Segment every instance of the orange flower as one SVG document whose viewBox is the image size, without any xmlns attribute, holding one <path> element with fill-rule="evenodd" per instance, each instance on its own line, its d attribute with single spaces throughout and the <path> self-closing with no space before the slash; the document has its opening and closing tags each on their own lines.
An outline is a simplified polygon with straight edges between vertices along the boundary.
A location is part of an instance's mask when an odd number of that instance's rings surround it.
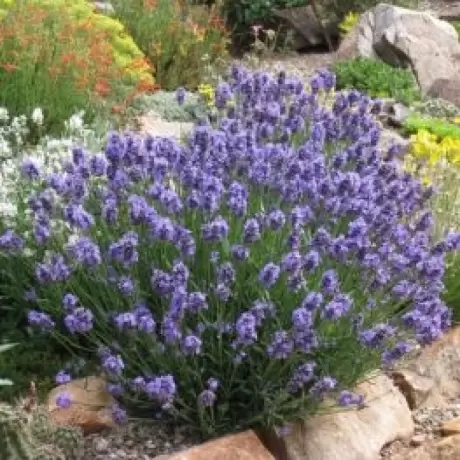
<svg viewBox="0 0 460 460">
<path fill-rule="evenodd" d="M 144 0 L 144 8 L 149 11 L 153 9 L 157 6 L 157 0 Z"/>
<path fill-rule="evenodd" d="M 67 65 L 71 63 L 71 62 L 75 60 L 75 54 L 71 52 L 68 53 L 61 56 L 60 61 L 62 64 Z"/>
<path fill-rule="evenodd" d="M 122 113 L 125 109 L 124 105 L 122 104 L 117 104 L 119 105 L 114 105 L 111 110 L 112 112 L 117 114 Z"/>
<path fill-rule="evenodd" d="M 99 80 L 98 80 L 95 86 L 95 91 L 99 97 L 105 97 L 110 93 L 111 87 L 110 89 L 110 84 L 105 80 L 101 79 Z"/>
<path fill-rule="evenodd" d="M 7 73 L 11 73 L 17 69 L 17 65 L 16 65 L 12 63 L 4 63 L 6 64 L 2 64 L 1 66 Z"/>
</svg>

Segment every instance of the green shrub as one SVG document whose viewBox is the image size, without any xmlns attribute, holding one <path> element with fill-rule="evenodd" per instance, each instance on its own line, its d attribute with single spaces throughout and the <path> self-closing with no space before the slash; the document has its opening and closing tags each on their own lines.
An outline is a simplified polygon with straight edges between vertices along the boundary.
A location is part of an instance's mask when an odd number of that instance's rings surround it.
<svg viewBox="0 0 460 460">
<path fill-rule="evenodd" d="M 0 235 L 0 268 L 6 279 L 3 288 L 19 316 L 26 317 L 35 333 L 48 334 L 106 373 L 110 391 L 138 417 L 158 414 L 200 432 L 206 438 L 242 429 L 279 426 L 325 410 L 324 401 L 344 407 L 362 406 L 363 397 L 352 392 L 356 384 L 381 365 L 393 363 L 410 350 L 415 340 L 424 345 L 440 337 L 450 324 L 449 311 L 439 298 L 444 252 L 431 237 L 432 224 L 426 205 L 430 195 L 417 178 L 402 172 L 392 147 L 386 156 L 376 154 L 381 127 L 373 117 L 382 105 L 356 94 L 333 94 L 334 76 L 325 71 L 313 76 L 308 93 L 304 83 L 281 74 L 277 79 L 236 66 L 215 90 L 214 104 L 219 116 L 211 123 L 199 120 L 183 146 L 174 140 L 110 133 L 104 153 L 94 155 L 78 148 L 57 172 L 38 167 L 32 158 L 23 163 L 20 185 L 31 193 L 26 205 L 34 209 Z M 126 415 L 121 407 L 114 406 L 114 417 L 121 421 Z M 458 240 L 450 239 L 445 251 L 458 249 Z M 326 106 L 335 97 L 333 109 Z"/>
<path fill-rule="evenodd" d="M 115 16 L 123 23 L 154 67 L 155 80 L 163 90 L 174 90 L 180 86 L 195 90 L 202 81 L 205 68 L 207 63 L 214 63 L 226 58 L 226 53 L 228 38 L 223 22 L 215 10 L 187 8 L 181 0 L 133 0 L 129 1 L 121 0 L 115 0 L 111 2 L 115 10 Z"/>
<path fill-rule="evenodd" d="M 101 112 L 109 113 L 112 107 L 119 104 L 140 85 L 147 86 L 153 84 L 152 76 L 142 54 L 129 37 L 122 38 L 123 28 L 116 21 L 94 13 L 88 2 L 81 0 L 69 3 L 64 0 L 18 0 L 6 5 L 2 2 L 6 16 L 0 20 L 0 105 L 7 108 L 12 116 L 27 114 L 37 106 L 43 110 L 45 120 L 42 131 L 55 133 L 62 129 L 62 122 L 78 111 L 83 110 L 88 121 Z"/>
<path fill-rule="evenodd" d="M 254 33 L 252 29 L 253 26 L 263 26 L 265 29 L 275 27 L 280 21 L 274 16 L 274 9 L 280 9 L 299 6 L 303 6 L 307 4 L 307 0 L 224 0 L 222 6 L 223 14 L 229 29 L 231 31 L 234 44 L 240 47 L 246 47 L 252 43 L 254 39 Z"/>
<path fill-rule="evenodd" d="M 403 130 L 408 134 L 414 134 L 421 130 L 425 130 L 441 139 L 448 137 L 455 139 L 460 139 L 460 126 L 453 123 L 450 123 L 443 119 L 423 116 L 416 114 L 412 114 L 404 121 Z"/>
<path fill-rule="evenodd" d="M 393 67 L 387 64 L 382 61 L 364 58 L 357 58 L 352 60 L 335 63 L 332 70 L 336 73 L 338 89 L 355 89 L 359 91 L 367 93 L 370 97 L 385 98 L 392 98 L 409 105 L 415 101 L 420 99 L 421 95 L 414 77 L 410 71 Z"/>
</svg>

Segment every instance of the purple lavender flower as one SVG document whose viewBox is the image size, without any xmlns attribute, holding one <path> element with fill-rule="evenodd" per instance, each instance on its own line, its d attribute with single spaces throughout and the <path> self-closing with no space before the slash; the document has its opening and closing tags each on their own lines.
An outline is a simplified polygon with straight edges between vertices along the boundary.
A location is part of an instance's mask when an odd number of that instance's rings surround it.
<svg viewBox="0 0 460 460">
<path fill-rule="evenodd" d="M 206 310 L 208 307 L 206 296 L 207 295 L 201 292 L 193 292 L 188 295 L 187 300 L 187 310 L 195 314 L 196 314 L 202 310 Z"/>
<path fill-rule="evenodd" d="M 314 377 L 315 370 L 317 365 L 313 362 L 307 362 L 296 369 L 293 374 L 287 385 L 287 388 L 290 393 L 295 393 L 304 388 L 305 385 L 311 381 Z"/>
<path fill-rule="evenodd" d="M 256 218 L 251 218 L 246 221 L 245 226 L 244 224 L 243 235 L 244 243 L 252 243 L 260 239 L 261 234 L 260 233 L 260 225 Z"/>
<path fill-rule="evenodd" d="M 43 312 L 38 311 L 34 310 L 28 311 L 28 322 L 31 326 L 35 326 L 40 328 L 41 330 L 48 331 L 52 330 L 55 326 L 55 323 L 49 315 Z"/>
<path fill-rule="evenodd" d="M 324 272 L 321 283 L 324 293 L 328 294 L 332 294 L 337 290 L 339 282 L 337 274 L 334 270 L 328 270 Z"/>
<path fill-rule="evenodd" d="M 92 312 L 88 309 L 82 307 L 78 307 L 70 313 L 66 315 L 64 319 L 64 323 L 66 327 L 71 334 L 81 333 L 82 334 L 88 332 L 93 329 L 93 321 L 94 317 Z"/>
<path fill-rule="evenodd" d="M 75 309 L 79 304 L 79 299 L 74 295 L 70 293 L 67 293 L 63 296 L 62 303 L 63 306 L 66 311 L 71 311 Z"/>
<path fill-rule="evenodd" d="M 214 406 L 215 403 L 217 398 L 215 393 L 209 389 L 205 390 L 199 394 L 198 399 L 198 403 L 200 407 L 206 408 Z"/>
<path fill-rule="evenodd" d="M 115 423 L 120 424 L 124 424 L 127 420 L 127 414 L 126 410 L 121 407 L 121 406 L 117 404 L 113 404 L 111 408 L 112 419 L 113 419 Z"/>
<path fill-rule="evenodd" d="M 67 391 L 61 391 L 56 397 L 55 401 L 56 405 L 60 408 L 65 409 L 70 407 L 72 403 L 72 399 L 70 393 Z"/>
<path fill-rule="evenodd" d="M 250 345 L 254 343 L 257 339 L 258 335 L 256 330 L 257 322 L 256 318 L 254 314 L 249 312 L 245 312 L 241 314 L 236 322 L 235 330 L 236 332 L 236 345 Z"/>
<path fill-rule="evenodd" d="M 335 389 L 337 385 L 337 382 L 335 378 L 328 376 L 326 376 L 321 378 L 314 384 L 310 390 L 311 393 L 315 396 L 320 398 L 324 396 L 324 394 Z"/>
<path fill-rule="evenodd" d="M 58 372 L 55 378 L 55 380 L 56 384 L 61 385 L 63 385 L 69 383 L 72 379 L 71 375 L 67 372 L 63 370 L 62 370 Z"/>
<path fill-rule="evenodd" d="M 21 171 L 23 175 L 27 177 L 31 180 L 35 180 L 40 178 L 41 174 L 40 168 L 36 160 L 32 158 L 27 158 L 29 159 L 24 160 L 21 167 Z"/>
<path fill-rule="evenodd" d="M 357 406 L 362 406 L 364 402 L 364 396 L 360 394 L 358 394 L 345 390 L 340 393 L 338 400 L 339 405 L 344 407 Z"/>
<path fill-rule="evenodd" d="M 138 325 L 139 318 L 138 317 L 137 318 L 135 313 L 127 312 L 123 313 L 118 314 L 114 317 L 114 321 L 117 327 L 120 331 L 128 330 L 136 328 Z"/>
<path fill-rule="evenodd" d="M 274 210 L 269 213 L 267 217 L 269 227 L 274 231 L 278 231 L 283 228 L 286 222 L 286 217 L 284 213 L 280 210 Z"/>
<path fill-rule="evenodd" d="M 200 354 L 201 350 L 202 342 L 200 338 L 196 336 L 192 335 L 187 335 L 189 336 L 184 337 L 182 345 L 182 350 L 185 355 L 196 355 Z"/>
<path fill-rule="evenodd" d="M 176 98 L 177 102 L 179 105 L 183 105 L 184 104 L 186 92 L 184 88 L 182 87 L 181 87 L 176 90 Z"/>
<path fill-rule="evenodd" d="M 126 276 L 121 276 L 118 281 L 117 285 L 119 290 L 122 295 L 127 296 L 132 296 L 135 291 L 135 284 L 133 280 L 130 277 Z"/>
<path fill-rule="evenodd" d="M 148 382 L 145 387 L 145 391 L 148 397 L 158 400 L 161 405 L 166 405 L 172 403 L 176 395 L 177 389 L 175 381 L 172 375 L 166 375 L 164 376 L 156 377 L 152 380 Z"/>
<path fill-rule="evenodd" d="M 264 266 L 260 272 L 259 277 L 260 282 L 267 288 L 271 287 L 275 284 L 279 277 L 281 270 L 279 266 L 273 263 L 269 263 Z"/>
<path fill-rule="evenodd" d="M 102 366 L 109 374 L 116 375 L 121 375 L 122 372 L 125 366 L 121 356 L 109 355 L 108 355 L 103 358 L 102 365 Z"/>
<path fill-rule="evenodd" d="M 219 380 L 215 378 L 209 378 L 207 382 L 208 389 L 214 392 L 216 392 L 220 386 L 221 385 Z"/>
<path fill-rule="evenodd" d="M 270 343 L 267 347 L 267 353 L 269 357 L 276 359 L 288 359 L 294 348 L 294 343 L 288 332 L 283 330 L 277 330 L 273 335 Z"/>
<path fill-rule="evenodd" d="M 202 236 L 205 240 L 210 241 L 221 241 L 227 238 L 229 230 L 229 226 L 225 219 L 219 216 L 212 221 L 202 226 Z"/>
<path fill-rule="evenodd" d="M 20 252 L 23 248 L 24 244 L 24 240 L 20 237 L 15 234 L 12 230 L 6 230 L 0 237 L 0 250 L 8 254 L 12 254 Z"/>
<path fill-rule="evenodd" d="M 329 320 L 335 320 L 343 316 L 349 312 L 352 306 L 352 299 L 348 295 L 342 294 L 338 294 L 328 303 L 323 307 L 322 313 L 322 317 Z"/>
<path fill-rule="evenodd" d="M 244 261 L 248 259 L 250 255 L 250 250 L 246 247 L 242 245 L 232 245 L 231 249 L 232 257 L 237 260 L 240 261 Z"/>
<path fill-rule="evenodd" d="M 82 265 L 86 268 L 93 268 L 101 264 L 102 260 L 100 250 L 97 244 L 93 242 L 90 238 L 86 237 L 82 237 L 73 244 L 69 245 L 68 249 L 69 253 L 74 260 L 78 263 Z"/>
<path fill-rule="evenodd" d="M 107 385 L 107 391 L 114 397 L 119 397 L 123 394 L 124 390 L 123 386 L 119 383 L 110 383 L 108 384 Z"/>
</svg>

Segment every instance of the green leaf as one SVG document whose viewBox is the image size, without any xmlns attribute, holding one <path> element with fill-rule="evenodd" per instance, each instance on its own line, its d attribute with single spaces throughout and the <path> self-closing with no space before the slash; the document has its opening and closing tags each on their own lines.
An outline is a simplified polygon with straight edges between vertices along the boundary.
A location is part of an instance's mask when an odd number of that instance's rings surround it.
<svg viewBox="0 0 460 460">
<path fill-rule="evenodd" d="M 14 347 L 18 345 L 17 343 L 7 343 L 9 344 L 4 344 L 0 345 L 0 353 L 7 351 Z"/>
</svg>

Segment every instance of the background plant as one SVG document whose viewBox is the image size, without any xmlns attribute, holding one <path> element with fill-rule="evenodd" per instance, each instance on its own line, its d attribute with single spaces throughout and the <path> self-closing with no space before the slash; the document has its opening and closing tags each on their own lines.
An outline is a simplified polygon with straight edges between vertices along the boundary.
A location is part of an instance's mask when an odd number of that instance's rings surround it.
<svg viewBox="0 0 460 460">
<path fill-rule="evenodd" d="M 343 89 L 353 88 L 366 93 L 371 97 L 388 98 L 392 98 L 409 105 L 420 99 L 421 95 L 414 77 L 412 73 L 408 70 L 395 68 L 381 61 L 365 58 L 356 58 L 351 60 L 338 62 L 332 67 L 337 77 L 337 84 L 338 88 Z"/>
<path fill-rule="evenodd" d="M 252 31 L 252 26 L 259 26 L 264 28 L 278 30 L 279 22 L 275 15 L 275 9 L 280 9 L 308 5 L 307 0 L 224 0 L 222 3 L 222 11 L 229 29 L 232 34 L 232 39 L 235 45 L 239 48 L 247 47 L 252 44 L 254 38 Z"/>
<path fill-rule="evenodd" d="M 60 0 L 20 0 L 10 5 L 4 18 L 0 23 L 0 35 L 2 42 L 0 53 L 0 104 L 16 116 L 29 113 L 36 107 L 41 107 L 46 120 L 42 128 L 45 132 L 57 132 L 62 126 L 62 120 L 68 119 L 73 113 L 83 109 L 88 120 L 92 119 L 98 111 L 110 111 L 111 107 L 135 89 L 134 84 L 150 85 L 151 75 L 146 73 L 146 65 L 141 53 L 132 58 L 131 65 L 137 69 L 134 76 L 126 66 L 133 51 L 131 46 L 126 50 L 115 52 L 111 42 L 115 43 L 114 36 L 104 30 L 105 21 L 100 21 L 87 2 L 70 3 Z"/>
<path fill-rule="evenodd" d="M 179 106 L 177 103 L 177 98 L 175 92 L 169 92 L 161 90 L 151 95 L 144 95 L 138 98 L 134 105 L 135 109 L 145 113 L 145 112 L 152 111 L 163 119 L 172 122 L 190 122 L 194 121 L 199 117 L 204 115 L 204 108 L 197 96 L 192 93 L 187 93 L 184 104 Z"/>
<path fill-rule="evenodd" d="M 193 9 L 189 9 L 185 3 L 178 0 L 132 0 L 128 1 L 120 0 L 114 0 L 113 4 L 116 16 L 125 26 L 129 31 L 138 45 L 149 58 L 155 70 L 156 82 L 165 90 L 175 90 L 179 85 L 191 89 L 196 88 L 203 78 L 204 66 L 203 55 L 212 63 L 225 56 L 228 37 L 223 22 L 215 10 L 201 9 L 197 12 Z"/>
<path fill-rule="evenodd" d="M 346 36 L 346 35 L 352 31 L 359 21 L 360 19 L 360 14 L 358 13 L 353 12 L 349 12 L 340 23 L 339 25 L 339 29 L 342 37 Z"/>
<path fill-rule="evenodd" d="M 426 206 L 433 192 L 401 169 L 397 145 L 382 153 L 377 150 L 380 128 L 373 117 L 382 105 L 355 91 L 333 94 L 334 76 L 324 71 L 313 77 L 306 92 L 304 83 L 281 73 L 276 79 L 235 66 L 230 73 L 230 80 L 217 86 L 214 103 L 219 115 L 214 124 L 198 121 L 185 146 L 171 139 L 143 138 L 111 133 L 103 155 L 76 149 L 61 173 L 44 174 L 33 160 L 24 161 L 22 171 L 30 186 L 29 215 L 0 236 L 5 291 L 36 330 L 50 334 L 78 356 L 90 359 L 108 375 L 110 391 L 137 416 L 158 413 L 199 431 L 205 437 L 250 427 L 276 426 L 316 412 L 328 395 L 344 406 L 361 406 L 363 398 L 348 390 L 383 362 L 388 365 L 409 351 L 415 340 L 423 344 L 436 340 L 450 324 L 450 313 L 441 299 L 444 252 L 457 249 L 460 236 L 453 234 L 439 244 L 431 238 L 433 222 Z M 122 421 L 126 414 L 120 406 L 113 407 L 114 418 Z M 72 402 L 64 392 L 55 401 L 64 407 Z M 58 378 L 68 381 L 73 373 L 63 369 Z"/>
</svg>

